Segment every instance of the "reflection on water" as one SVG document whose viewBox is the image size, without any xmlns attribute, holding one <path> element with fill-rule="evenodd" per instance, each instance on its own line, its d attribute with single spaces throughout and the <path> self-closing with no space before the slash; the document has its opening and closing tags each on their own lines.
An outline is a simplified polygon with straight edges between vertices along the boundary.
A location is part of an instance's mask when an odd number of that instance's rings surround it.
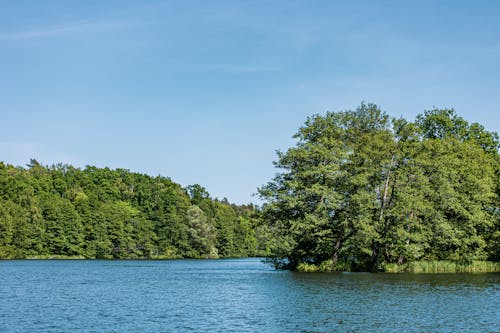
<svg viewBox="0 0 500 333">
<path fill-rule="evenodd" d="M 274 270 L 257 259 L 236 259 L 230 260 L 132 261 L 0 261 L 0 332 L 194 332 L 403 332 L 499 332 L 500 276 L 496 274 L 471 274 L 427 275 L 401 274 L 339 273 L 295 273 Z"/>
</svg>

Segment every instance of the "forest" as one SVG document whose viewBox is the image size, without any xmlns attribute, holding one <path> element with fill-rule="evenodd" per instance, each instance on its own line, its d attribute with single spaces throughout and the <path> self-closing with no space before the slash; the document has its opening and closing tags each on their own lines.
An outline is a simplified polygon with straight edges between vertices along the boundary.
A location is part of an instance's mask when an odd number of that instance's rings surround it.
<svg viewBox="0 0 500 333">
<path fill-rule="evenodd" d="M 207 190 L 198 184 L 184 188 L 165 177 L 153 177 L 120 169 L 99 168 L 91 166 L 81 169 L 68 165 L 43 166 L 33 158 L 25 168 L 0 163 L 0 258 L 71 258 L 116 259 L 151 258 L 156 259 L 266 256 L 264 228 L 257 228 L 254 205 L 236 205 L 228 203 L 226 199 L 219 200 L 211 198 Z"/>
<path fill-rule="evenodd" d="M 419 114 L 414 121 L 391 117 L 374 104 L 362 103 L 357 109 L 311 116 L 295 135 L 296 145 L 285 152 L 279 152 L 275 165 L 278 171 L 272 180 L 258 189 L 263 205 L 238 205 L 212 198 L 204 187 L 196 184 L 185 188 L 162 176 L 153 177 L 127 170 L 92 167 L 78 168 L 68 165 L 43 166 L 33 158 L 27 166 L 21 167 L 0 163 L 0 259 L 22 258 L 165 259 L 185 258 L 266 257 L 277 268 L 306 271 L 386 271 L 417 262 L 492 262 L 497 270 L 500 257 L 500 163 L 498 133 L 487 131 L 482 124 L 468 122 L 451 109 L 434 109 Z"/>
<path fill-rule="evenodd" d="M 386 271 L 392 268 L 416 262 L 446 261 L 455 262 L 489 261 L 498 262 L 500 254 L 500 201 L 500 166 L 498 133 L 486 131 L 483 125 L 467 122 L 452 109 L 433 109 L 418 115 L 414 121 L 390 117 L 375 105 L 363 103 L 355 110 L 310 116 L 295 136 L 297 144 L 285 152 L 279 152 L 275 165 L 280 171 L 273 180 L 258 190 L 265 203 L 262 210 L 262 218 L 271 230 L 273 235 L 270 258 L 276 267 L 307 271 Z"/>
</svg>

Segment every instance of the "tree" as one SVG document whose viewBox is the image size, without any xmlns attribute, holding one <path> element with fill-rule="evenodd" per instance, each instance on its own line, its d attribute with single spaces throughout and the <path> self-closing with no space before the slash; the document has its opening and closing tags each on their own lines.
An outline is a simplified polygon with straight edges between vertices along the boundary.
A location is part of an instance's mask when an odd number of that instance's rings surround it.
<svg viewBox="0 0 500 333">
<path fill-rule="evenodd" d="M 384 214 L 385 205 L 383 197 L 387 190 L 383 188 L 390 171 L 391 157 L 391 134 L 388 129 L 389 118 L 373 104 L 362 104 L 357 110 L 335 113 L 330 112 L 323 116 L 316 115 L 308 119 L 295 136 L 299 141 L 296 147 L 289 149 L 286 154 L 279 152 L 276 166 L 286 170 L 267 185 L 260 189 L 261 196 L 269 202 L 264 208 L 264 216 L 271 224 L 283 246 L 276 249 L 275 262 L 280 266 L 295 268 L 302 262 L 317 263 L 330 259 L 336 264 L 340 257 L 346 258 L 345 246 L 354 236 L 368 234 L 372 239 L 376 231 L 373 223 L 373 216 Z M 365 255 L 370 255 L 370 244 L 363 244 L 357 249 Z M 373 194 L 377 194 L 378 200 L 374 199 Z"/>
<path fill-rule="evenodd" d="M 217 249 L 215 247 L 215 241 L 216 237 L 215 232 L 215 228 L 209 224 L 204 212 L 197 206 L 193 205 L 187 210 L 187 224 L 189 228 L 189 233 L 191 245 L 194 252 L 193 257 L 218 257 Z"/>
<path fill-rule="evenodd" d="M 285 153 L 278 152 L 278 161 L 274 164 L 284 171 L 259 190 L 262 198 L 267 201 L 262 214 L 278 241 L 272 249 L 272 259 L 277 266 L 295 269 L 302 263 L 319 265 L 328 262 L 331 269 L 380 270 L 386 263 L 398 263 L 427 258 L 466 260 L 487 258 L 486 239 L 494 228 L 495 219 L 492 212 L 498 200 L 494 190 L 498 188 L 498 164 L 496 135 L 486 132 L 480 125 L 470 125 L 451 110 L 433 110 L 418 116 L 415 124 L 402 119 L 392 119 L 373 104 L 363 104 L 354 111 L 333 112 L 308 118 L 295 136 L 299 143 Z"/>
</svg>

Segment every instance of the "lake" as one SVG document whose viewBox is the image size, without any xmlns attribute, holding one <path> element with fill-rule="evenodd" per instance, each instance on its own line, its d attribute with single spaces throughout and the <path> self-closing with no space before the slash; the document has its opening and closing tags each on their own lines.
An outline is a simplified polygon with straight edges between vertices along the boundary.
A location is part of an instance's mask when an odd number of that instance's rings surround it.
<svg viewBox="0 0 500 333">
<path fill-rule="evenodd" d="M 136 261 L 99 261 L 95 260 L 55 261 L 0 261 L 0 332 L 500 332 L 500 276 L 496 274 L 471 274 L 427 275 L 351 273 L 296 273 L 276 270 L 257 259 L 226 259 L 222 260 Z"/>
</svg>

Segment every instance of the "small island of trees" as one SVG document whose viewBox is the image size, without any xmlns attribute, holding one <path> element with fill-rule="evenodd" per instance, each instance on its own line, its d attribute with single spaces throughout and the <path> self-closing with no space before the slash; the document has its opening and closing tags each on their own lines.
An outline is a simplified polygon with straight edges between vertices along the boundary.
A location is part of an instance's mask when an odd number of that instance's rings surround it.
<svg viewBox="0 0 500 333">
<path fill-rule="evenodd" d="M 375 105 L 362 103 L 355 111 L 335 112 L 310 117 L 296 135 L 297 145 L 284 153 L 278 152 L 276 167 L 282 170 L 271 182 L 260 188 L 260 194 L 266 202 L 262 212 L 263 219 L 271 229 L 274 236 L 271 259 L 277 267 L 306 271 L 395 271 L 414 268 L 417 262 L 443 262 L 454 265 L 452 270 L 458 270 L 476 261 L 498 261 L 500 253 L 499 209 L 500 167 L 498 134 L 486 131 L 482 125 L 475 123 L 470 124 L 450 109 L 436 109 L 419 114 L 414 122 L 390 117 Z M 491 262 L 485 269 L 477 262 L 478 270 L 496 270 L 498 265 Z"/>
</svg>

